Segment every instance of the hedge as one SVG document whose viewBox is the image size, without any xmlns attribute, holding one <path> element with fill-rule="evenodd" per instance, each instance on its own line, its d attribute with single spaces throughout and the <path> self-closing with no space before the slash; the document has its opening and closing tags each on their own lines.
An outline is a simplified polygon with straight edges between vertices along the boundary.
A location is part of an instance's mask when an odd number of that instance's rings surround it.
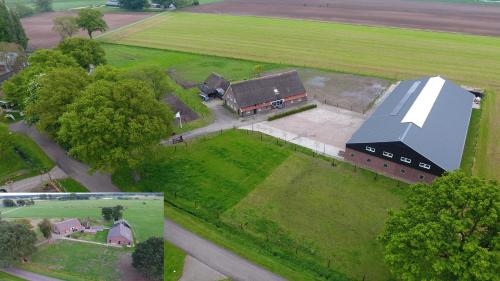
<svg viewBox="0 0 500 281">
<path fill-rule="evenodd" d="M 312 104 L 308 105 L 298 108 L 288 111 L 284 112 L 268 117 L 268 121 L 270 121 L 285 117 L 290 115 L 298 113 L 318 107 L 317 106 L 317 104 Z"/>
</svg>

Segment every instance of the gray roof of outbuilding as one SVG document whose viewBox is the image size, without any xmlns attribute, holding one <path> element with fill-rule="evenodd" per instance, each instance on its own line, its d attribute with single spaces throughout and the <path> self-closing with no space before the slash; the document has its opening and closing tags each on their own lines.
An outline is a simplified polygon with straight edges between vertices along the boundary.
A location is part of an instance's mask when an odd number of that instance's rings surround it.
<svg viewBox="0 0 500 281">
<path fill-rule="evenodd" d="M 131 229 L 124 224 L 122 223 L 118 223 L 111 228 L 108 233 L 108 241 L 110 238 L 117 237 L 123 237 L 132 242 L 133 241 Z"/>
<path fill-rule="evenodd" d="M 77 228 L 81 228 L 82 226 L 79 220 L 77 219 L 69 219 L 64 221 L 53 223 L 54 227 L 59 231 L 64 231 L 62 230 L 70 229 L 73 227 Z"/>
<path fill-rule="evenodd" d="M 474 95 L 446 79 L 422 127 L 412 123 L 402 123 L 403 119 L 412 106 L 426 84 L 433 77 L 426 77 L 421 79 L 403 81 L 398 85 L 354 134 L 347 143 L 350 144 L 361 143 L 402 142 L 446 171 L 457 170 L 460 166 L 471 114 Z"/>
<path fill-rule="evenodd" d="M 235 97 L 237 102 L 240 107 L 245 107 L 272 101 L 296 95 L 305 93 L 306 91 L 300 78 L 296 70 L 269 75 L 254 79 L 233 83 L 231 83 L 230 87 Z M 275 94 L 274 89 L 278 89 L 279 95 Z"/>
</svg>

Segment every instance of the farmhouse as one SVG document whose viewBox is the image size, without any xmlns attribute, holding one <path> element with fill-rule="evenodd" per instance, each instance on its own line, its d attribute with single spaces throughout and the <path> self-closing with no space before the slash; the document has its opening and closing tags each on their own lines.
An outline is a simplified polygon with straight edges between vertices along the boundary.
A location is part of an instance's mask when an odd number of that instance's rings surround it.
<svg viewBox="0 0 500 281">
<path fill-rule="evenodd" d="M 432 182 L 435 177 L 441 175 L 445 172 L 459 169 L 467 134 L 474 99 L 474 95 L 451 82 L 438 76 L 409 81 L 402 81 L 355 133 L 346 144 L 345 159 L 357 165 L 394 177 L 410 182 Z"/>
<path fill-rule="evenodd" d="M 133 237 L 132 232 L 130 226 L 126 221 L 122 220 L 116 222 L 115 223 L 112 228 L 108 231 L 107 241 L 109 244 L 113 244 L 131 246 L 133 243 Z"/>
<path fill-rule="evenodd" d="M 283 108 L 288 106 L 301 104 L 307 102 L 307 93 L 296 70 L 282 73 L 265 76 L 259 78 L 233 83 L 231 83 L 224 97 L 224 105 L 239 115 L 244 116 L 265 112 L 277 108 Z"/>
<path fill-rule="evenodd" d="M 83 227 L 78 219 L 69 219 L 64 221 L 56 223 L 53 224 L 53 231 L 55 234 L 64 235 L 71 234 L 71 233 L 84 230 L 84 227 Z"/>
<path fill-rule="evenodd" d="M 202 93 L 208 97 L 216 96 L 217 97 L 223 97 L 223 96 L 229 87 L 230 83 L 226 80 L 220 75 L 216 73 L 211 73 L 209 76 L 199 88 Z"/>
</svg>

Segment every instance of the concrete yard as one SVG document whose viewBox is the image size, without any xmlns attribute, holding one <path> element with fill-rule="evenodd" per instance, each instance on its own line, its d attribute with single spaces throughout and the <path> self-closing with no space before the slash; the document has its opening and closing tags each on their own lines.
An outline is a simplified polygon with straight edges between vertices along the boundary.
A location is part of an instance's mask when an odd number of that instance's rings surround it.
<svg viewBox="0 0 500 281">
<path fill-rule="evenodd" d="M 239 127 L 242 129 L 258 131 L 313 150 L 319 153 L 338 158 L 342 158 L 338 153 L 345 150 L 345 144 L 352 135 L 362 124 L 366 117 L 365 115 L 355 112 L 327 105 L 319 104 L 318 108 L 299 113 L 272 121 L 266 121 L 247 126 Z"/>
</svg>

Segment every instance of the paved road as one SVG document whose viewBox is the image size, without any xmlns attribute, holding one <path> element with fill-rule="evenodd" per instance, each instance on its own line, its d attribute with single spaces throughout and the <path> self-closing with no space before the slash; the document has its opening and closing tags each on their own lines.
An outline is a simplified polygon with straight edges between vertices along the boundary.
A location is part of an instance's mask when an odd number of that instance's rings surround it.
<svg viewBox="0 0 500 281">
<path fill-rule="evenodd" d="M 18 269 L 14 268 L 10 268 L 6 269 L 1 270 L 15 276 L 31 281 L 64 281 L 59 279 L 48 277 L 41 275 L 33 273 Z"/>
<path fill-rule="evenodd" d="M 54 180 L 59 179 L 63 179 L 68 177 L 64 171 L 57 166 L 48 173 L 43 174 L 28 178 L 1 186 L 0 185 L 0 189 L 4 189 L 10 192 L 30 192 L 34 189 L 40 186 L 45 182 L 51 179 Z"/>
<path fill-rule="evenodd" d="M 238 281 L 284 281 L 287 280 L 230 252 L 184 229 L 180 226 L 168 219 L 165 219 L 164 232 L 165 239 L 172 243 L 183 250 L 188 254 L 203 263 L 215 270 L 232 279 Z"/>
<path fill-rule="evenodd" d="M 116 192 L 120 191 L 117 187 L 113 185 L 110 174 L 98 172 L 91 175 L 88 173 L 89 167 L 86 165 L 68 156 L 66 152 L 57 144 L 46 136 L 41 134 L 36 128 L 28 126 L 23 121 L 9 125 L 11 131 L 24 133 L 34 140 L 51 159 L 69 176 L 79 182 L 93 192 Z"/>
</svg>

